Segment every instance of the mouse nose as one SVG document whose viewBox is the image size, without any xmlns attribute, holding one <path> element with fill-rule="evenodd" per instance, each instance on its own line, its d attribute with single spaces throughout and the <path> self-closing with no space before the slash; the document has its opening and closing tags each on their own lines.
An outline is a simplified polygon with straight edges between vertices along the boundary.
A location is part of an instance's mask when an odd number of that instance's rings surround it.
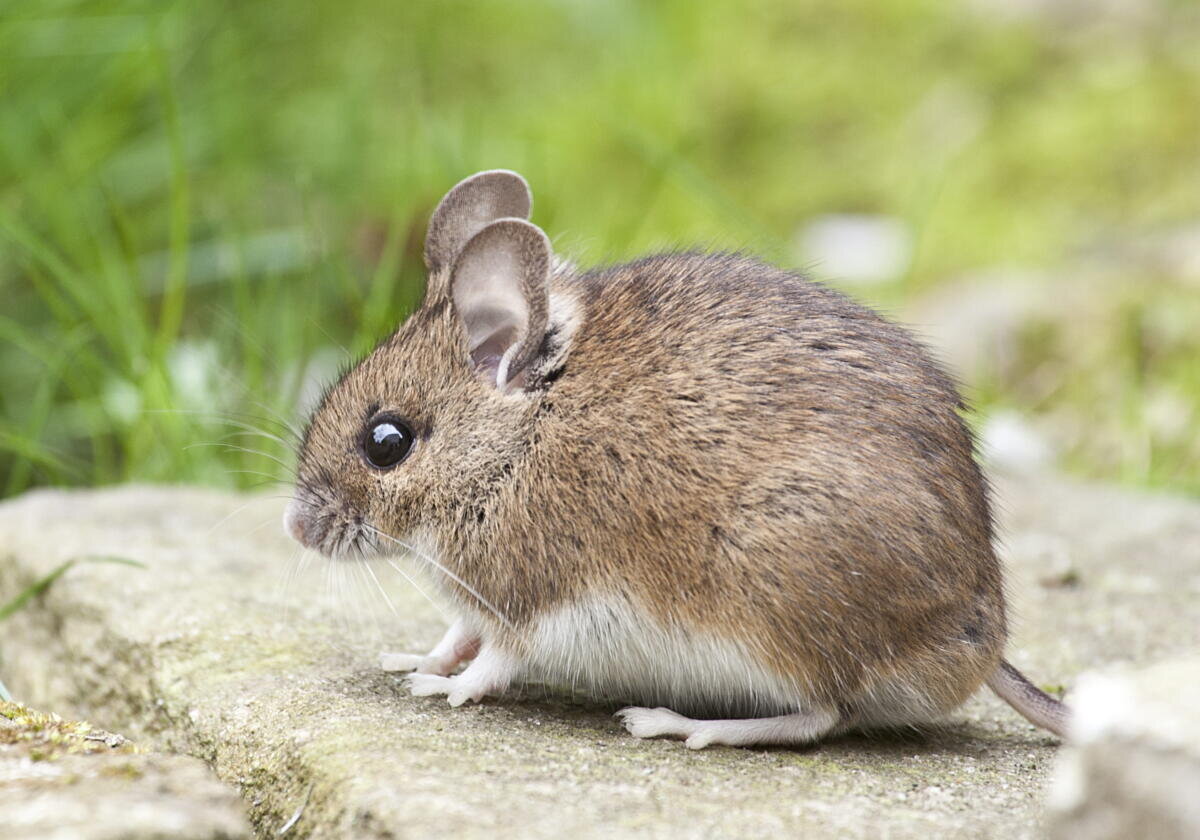
<svg viewBox="0 0 1200 840">
<path fill-rule="evenodd" d="M 300 505 L 296 500 L 292 500 L 284 511 L 283 520 L 283 525 L 285 532 L 302 545 L 308 547 L 305 538 L 305 527 Z"/>
</svg>

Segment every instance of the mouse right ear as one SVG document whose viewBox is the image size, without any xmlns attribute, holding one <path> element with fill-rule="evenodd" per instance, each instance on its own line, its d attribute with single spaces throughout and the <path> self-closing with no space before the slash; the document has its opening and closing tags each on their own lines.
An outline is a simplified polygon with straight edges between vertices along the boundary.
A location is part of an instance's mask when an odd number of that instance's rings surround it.
<svg viewBox="0 0 1200 840">
<path fill-rule="evenodd" d="M 522 374 L 541 346 L 548 325 L 548 281 L 552 266 L 552 254 L 549 240 L 539 228 L 524 219 L 506 218 L 487 225 L 467 242 L 456 257 L 450 276 L 450 291 L 455 311 L 463 327 L 472 364 L 479 377 L 505 392 L 522 385 Z"/>
<path fill-rule="evenodd" d="M 451 266 L 466 243 L 486 226 L 501 218 L 528 219 L 532 205 L 532 197 L 527 181 L 516 172 L 498 169 L 476 173 L 460 182 L 447 193 L 435 210 L 431 218 L 425 240 L 424 256 L 430 283 L 444 282 L 439 276 L 443 270 Z"/>
</svg>

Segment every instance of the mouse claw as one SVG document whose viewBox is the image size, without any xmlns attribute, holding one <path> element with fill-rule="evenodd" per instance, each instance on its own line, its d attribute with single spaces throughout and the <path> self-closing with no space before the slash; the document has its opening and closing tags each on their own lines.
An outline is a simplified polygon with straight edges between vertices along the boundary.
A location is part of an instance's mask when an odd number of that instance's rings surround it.
<svg viewBox="0 0 1200 840">
<path fill-rule="evenodd" d="M 690 719 L 667 708 L 626 707 L 615 714 L 622 722 L 629 733 L 640 740 L 665 736 L 684 739 L 686 747 L 693 750 L 702 749 L 715 742 L 716 734 L 708 722 Z"/>
<path fill-rule="evenodd" d="M 429 674 L 417 674 L 413 673 L 404 678 L 404 683 L 412 696 L 419 697 L 445 695 L 450 694 L 454 687 L 454 682 L 452 678 Z"/>
<path fill-rule="evenodd" d="M 386 672 L 408 672 L 417 670 L 423 664 L 426 657 L 418 654 L 394 653 L 381 653 L 379 659 L 379 667 Z"/>
<path fill-rule="evenodd" d="M 445 677 L 429 674 L 413 673 L 405 677 L 405 683 L 413 697 L 420 697 L 445 695 L 450 706 L 456 708 L 469 701 L 479 702 L 486 696 L 487 690 L 471 683 L 466 683 L 459 677 Z"/>
<path fill-rule="evenodd" d="M 663 736 L 686 737 L 692 733 L 688 725 L 695 722 L 666 708 L 625 707 L 615 714 L 630 734 L 639 739 L 645 739 Z"/>
<path fill-rule="evenodd" d="M 698 750 L 706 748 L 713 742 L 714 736 L 712 732 L 698 731 L 686 738 L 684 743 L 687 748 L 693 750 Z"/>
<path fill-rule="evenodd" d="M 447 700 L 450 706 L 456 708 L 462 705 L 469 700 L 475 702 L 479 702 L 484 696 L 482 692 L 474 693 L 468 688 L 460 686 L 448 693 Z"/>
<path fill-rule="evenodd" d="M 462 673 L 452 677 L 426 673 L 424 666 L 416 673 L 407 675 L 404 680 L 412 696 L 426 696 L 445 695 L 450 706 L 457 707 L 469 701 L 479 702 L 489 694 L 500 694 L 506 689 L 517 670 L 515 662 L 509 657 L 493 649 L 482 652 Z"/>
</svg>

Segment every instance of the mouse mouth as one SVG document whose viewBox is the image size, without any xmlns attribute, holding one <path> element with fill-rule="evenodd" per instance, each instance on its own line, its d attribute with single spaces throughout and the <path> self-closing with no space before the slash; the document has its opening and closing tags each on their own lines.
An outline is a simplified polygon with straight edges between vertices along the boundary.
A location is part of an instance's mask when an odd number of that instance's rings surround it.
<svg viewBox="0 0 1200 840">
<path fill-rule="evenodd" d="M 363 516 L 332 499 L 328 499 L 310 491 L 298 491 L 284 512 L 284 530 L 303 546 L 319 552 L 330 559 L 365 559 L 380 555 L 381 532 L 368 523 Z"/>
</svg>

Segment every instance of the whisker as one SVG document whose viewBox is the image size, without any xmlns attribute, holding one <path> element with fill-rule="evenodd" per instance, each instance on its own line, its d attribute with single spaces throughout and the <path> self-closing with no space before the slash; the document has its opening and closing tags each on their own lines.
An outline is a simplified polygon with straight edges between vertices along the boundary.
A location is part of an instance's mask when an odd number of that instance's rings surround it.
<svg viewBox="0 0 1200 840">
<path fill-rule="evenodd" d="M 341 343 L 336 340 L 325 328 L 324 326 L 316 322 L 316 320 L 311 317 L 307 319 L 322 332 L 329 341 L 341 350 L 347 360 L 355 358 L 352 353 Z"/>
<path fill-rule="evenodd" d="M 284 593 L 284 600 L 285 622 L 290 619 L 294 607 L 294 603 L 290 594 L 292 586 L 300 581 L 308 564 L 309 559 L 313 556 L 313 552 L 305 548 L 300 549 L 298 562 L 293 573 L 289 578 Z"/>
<path fill-rule="evenodd" d="M 243 536 L 251 536 L 262 530 L 264 528 L 270 525 L 278 524 L 277 518 L 273 516 L 265 520 L 244 533 Z"/>
<path fill-rule="evenodd" d="M 294 466 L 271 454 L 261 450 L 217 441 L 212 442 L 200 442 L 189 444 L 183 448 L 185 451 L 203 447 L 218 447 L 266 458 L 274 462 L 285 469 L 292 475 L 296 474 Z"/>
<path fill-rule="evenodd" d="M 462 579 L 426 553 L 407 543 L 383 532 L 372 526 L 363 524 L 378 536 L 395 543 L 428 563 L 440 571 L 460 586 L 497 617 L 504 626 L 511 630 L 515 630 L 514 624 L 496 607 Z M 389 558 L 384 559 L 396 569 L 396 564 Z"/>
<path fill-rule="evenodd" d="M 252 498 L 236 508 L 216 522 L 205 534 L 205 539 L 210 538 L 217 529 L 242 512 L 260 499 Z"/>
<path fill-rule="evenodd" d="M 364 559 L 354 564 L 353 574 L 358 583 L 359 597 L 367 603 L 371 603 L 371 598 L 375 593 L 372 589 L 365 568 L 369 569 Z M 387 638 L 378 610 L 374 609 L 369 611 L 374 629 L 375 638 L 382 641 Z M 384 595 L 384 599 L 388 606 L 392 607 L 390 601 L 379 587 L 380 593 Z"/>
<path fill-rule="evenodd" d="M 264 482 L 259 482 L 250 486 L 255 487 L 266 486 L 270 484 L 278 485 L 286 482 L 278 476 L 255 470 L 239 469 L 228 469 L 223 471 L 226 475 L 253 475 L 268 479 Z"/>
<path fill-rule="evenodd" d="M 299 443 L 303 438 L 303 434 L 301 430 L 276 410 L 261 401 L 256 400 L 252 403 L 264 411 L 271 415 L 268 419 L 277 424 L 293 436 L 295 443 Z"/>
<path fill-rule="evenodd" d="M 282 446 L 289 449 L 292 447 L 292 443 L 277 435 L 261 430 L 240 430 L 242 431 L 232 432 L 219 439 L 221 442 L 231 438 L 246 437 L 251 436 L 262 437 L 278 443 Z"/>
<path fill-rule="evenodd" d="M 333 613 L 333 595 L 332 590 L 333 568 L 333 564 L 328 562 L 324 564 L 324 598 L 327 610 Z"/>
<path fill-rule="evenodd" d="M 363 565 L 377 589 L 393 616 L 398 618 L 399 614 L 391 600 L 368 561 L 364 561 Z"/>
<path fill-rule="evenodd" d="M 351 610 L 348 615 L 351 619 L 355 636 L 368 636 L 372 622 L 378 631 L 378 618 L 375 610 L 371 609 L 369 600 L 364 600 L 361 573 L 358 560 L 347 563 L 344 576 L 346 584 L 344 591 L 350 600 Z"/>
<path fill-rule="evenodd" d="M 144 409 L 145 414 L 172 414 L 194 416 L 215 420 L 230 426 L 248 431 L 267 433 L 262 429 L 237 417 L 238 415 L 226 412 L 185 409 Z M 242 417 L 273 422 L 279 422 L 269 418 L 265 418 L 241 412 Z M 291 427 L 285 427 L 289 433 L 295 433 Z M 296 443 L 302 439 L 302 435 L 296 435 Z"/>
<path fill-rule="evenodd" d="M 348 637 L 356 636 L 361 628 L 363 619 L 363 611 L 357 603 L 357 594 L 355 588 L 355 562 L 351 561 L 340 564 L 339 574 L 341 582 L 341 598 L 347 621 L 347 633 Z"/>
<path fill-rule="evenodd" d="M 303 549 L 298 546 L 299 550 L 293 551 L 288 561 L 277 574 L 272 600 L 282 605 L 284 609 L 284 622 L 288 622 L 288 596 L 302 559 Z"/>
<path fill-rule="evenodd" d="M 359 600 L 361 593 L 356 586 L 356 562 L 341 563 L 341 587 L 343 607 L 346 611 L 347 625 L 347 636 L 351 638 L 361 636 L 365 625 L 365 610 L 360 607 Z"/>
<path fill-rule="evenodd" d="M 343 639 L 348 639 L 353 636 L 352 611 L 346 609 L 347 604 L 345 580 L 346 571 L 344 563 L 338 562 L 330 563 L 334 568 L 333 578 L 334 582 L 334 591 L 337 603 L 336 608 L 337 618 L 342 628 Z"/>
<path fill-rule="evenodd" d="M 391 564 L 392 568 L 396 571 L 423 597 L 430 603 L 443 619 L 450 623 L 451 619 L 444 608 L 421 587 L 412 576 L 405 572 L 399 564 Z M 375 581 L 388 604 L 391 608 L 391 602 L 383 588 L 369 560 L 364 563 L 369 574 Z M 396 612 L 394 606 L 391 611 Z"/>
</svg>

